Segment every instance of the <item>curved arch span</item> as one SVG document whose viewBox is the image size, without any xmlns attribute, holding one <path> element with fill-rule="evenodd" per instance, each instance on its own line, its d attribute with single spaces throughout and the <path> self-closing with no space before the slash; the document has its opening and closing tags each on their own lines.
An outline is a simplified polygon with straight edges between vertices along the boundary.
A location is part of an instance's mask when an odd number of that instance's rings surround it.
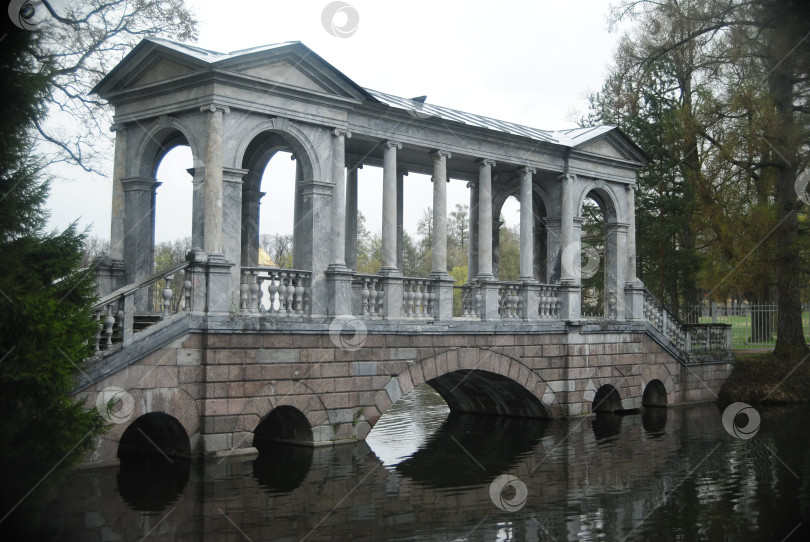
<svg viewBox="0 0 810 542">
<path fill-rule="evenodd" d="M 129 425 L 120 438 L 117 457 L 122 459 L 135 456 L 154 455 L 188 457 L 190 453 L 190 441 L 185 429 L 178 419 L 164 412 L 151 412 L 142 415 Z"/>
</svg>

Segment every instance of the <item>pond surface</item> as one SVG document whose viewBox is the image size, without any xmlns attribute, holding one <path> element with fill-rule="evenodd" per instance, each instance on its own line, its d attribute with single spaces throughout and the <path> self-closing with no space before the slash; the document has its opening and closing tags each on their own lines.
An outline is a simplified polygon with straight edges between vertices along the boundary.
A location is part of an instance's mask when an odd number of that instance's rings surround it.
<svg viewBox="0 0 810 542">
<path fill-rule="evenodd" d="M 422 386 L 396 404 L 363 444 L 312 449 L 279 445 L 256 457 L 194 463 L 156 459 L 109 468 L 77 471 L 51 493 L 36 517 L 37 540 L 82 541 L 256 541 L 337 540 L 341 541 L 422 540 L 476 541 L 653 540 L 801 541 L 810 539 L 810 438 L 805 408 L 762 408 L 760 431 L 748 441 L 730 436 L 721 423 L 722 408 L 712 405 L 647 410 L 643 413 L 548 421 L 452 414 L 433 391 Z"/>
</svg>

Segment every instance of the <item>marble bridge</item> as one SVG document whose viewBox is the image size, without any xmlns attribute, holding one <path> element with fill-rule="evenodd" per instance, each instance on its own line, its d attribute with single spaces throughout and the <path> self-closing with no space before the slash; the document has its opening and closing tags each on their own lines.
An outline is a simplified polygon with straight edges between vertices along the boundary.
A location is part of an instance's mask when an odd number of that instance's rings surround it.
<svg viewBox="0 0 810 542">
<path fill-rule="evenodd" d="M 386 409 L 419 384 L 429 383 L 455 411 L 549 418 L 712 400 L 731 370 L 730 327 L 720 324 L 685 324 L 648 292 L 636 276 L 634 198 L 636 171 L 646 163 L 645 154 L 616 127 L 605 126 L 559 131 L 540 130 L 362 88 L 298 41 L 224 54 L 150 37 L 139 44 L 93 90 L 116 108 L 110 257 L 99 261 L 96 355 L 88 362 L 74 392 L 91 406 L 117 404 L 107 415 L 114 425 L 87 459 L 103 462 L 157 446 L 174 455 L 247 453 L 272 440 L 319 444 L 363 439 Z M 178 145 L 189 146 L 193 159 L 192 250 L 184 262 L 154 273 L 156 171 L 165 154 Z M 293 269 L 258 265 L 262 175 L 269 159 L 282 150 L 295 158 Z M 403 206 L 409 172 L 433 176 L 432 272 L 423 278 L 402 275 Z M 357 273 L 358 170 L 364 166 L 382 167 L 382 269 L 375 275 Z M 581 250 L 582 206 L 588 197 L 598 204 L 604 218 L 604 315 L 582 316 Z M 456 286 L 447 269 L 447 185 L 450 181 L 467 183 L 470 199 L 467 283 Z M 509 196 L 520 202 L 520 278 L 515 281 L 498 281 L 500 211 Z"/>
</svg>

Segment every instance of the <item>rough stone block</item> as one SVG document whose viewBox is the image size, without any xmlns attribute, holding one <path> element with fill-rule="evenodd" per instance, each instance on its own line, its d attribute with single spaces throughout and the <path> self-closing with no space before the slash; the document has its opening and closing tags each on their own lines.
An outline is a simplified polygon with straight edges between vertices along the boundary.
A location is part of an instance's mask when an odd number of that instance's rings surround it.
<svg viewBox="0 0 810 542">
<path fill-rule="evenodd" d="M 299 363 L 299 349 L 288 349 L 278 348 L 276 349 L 262 349 L 257 356 L 257 362 L 262 363 Z"/>
<path fill-rule="evenodd" d="M 377 362 L 373 361 L 368 362 L 354 362 L 352 365 L 352 372 L 354 376 L 373 376 L 377 375 Z"/>
<path fill-rule="evenodd" d="M 183 348 L 177 350 L 176 359 L 177 365 L 199 365 L 201 362 L 201 351 L 198 349 L 189 349 Z"/>
</svg>

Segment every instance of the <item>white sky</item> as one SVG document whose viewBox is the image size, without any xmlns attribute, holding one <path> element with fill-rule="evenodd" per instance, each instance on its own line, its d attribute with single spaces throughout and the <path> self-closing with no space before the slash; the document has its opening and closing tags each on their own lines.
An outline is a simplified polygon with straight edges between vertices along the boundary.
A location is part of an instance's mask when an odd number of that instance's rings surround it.
<svg viewBox="0 0 810 542">
<path fill-rule="evenodd" d="M 428 102 L 552 131 L 572 127 L 571 111 L 587 109 L 586 93 L 599 90 L 618 37 L 607 32 L 606 16 L 609 4 L 606 0 L 541 0 L 486 2 L 445 0 L 394 2 L 375 0 L 348 0 L 359 16 L 359 27 L 351 37 L 335 37 L 325 29 L 320 16 L 331 0 L 242 0 L 234 3 L 217 0 L 194 0 L 190 3 L 200 22 L 199 47 L 225 52 L 284 41 L 301 41 L 361 86 L 405 97 L 427 95 Z M 63 228 L 78 218 L 80 226 L 91 226 L 91 235 L 109 239 L 111 179 L 86 176 L 79 171 L 62 172 L 71 181 L 55 181 L 49 203 L 52 213 L 50 227 Z M 189 150 L 180 147 L 167 155 L 157 173 L 162 184 L 157 195 L 156 242 L 191 235 L 191 182 L 184 170 L 192 165 Z M 261 189 L 269 194 L 263 199 L 261 233 L 291 233 L 293 164 L 286 156 L 278 156 L 271 161 Z M 360 211 L 366 216 L 369 231 L 381 230 L 381 169 L 366 166 L 359 174 Z M 427 176 L 411 174 L 405 180 L 404 220 L 406 230 L 415 234 L 417 221 L 432 199 L 432 186 Z M 448 192 L 448 210 L 457 204 L 470 202 L 464 181 L 452 180 Z M 504 212 L 507 223 L 517 224 L 519 206 L 512 200 Z M 345 22 L 338 13 L 337 26 Z"/>
</svg>

